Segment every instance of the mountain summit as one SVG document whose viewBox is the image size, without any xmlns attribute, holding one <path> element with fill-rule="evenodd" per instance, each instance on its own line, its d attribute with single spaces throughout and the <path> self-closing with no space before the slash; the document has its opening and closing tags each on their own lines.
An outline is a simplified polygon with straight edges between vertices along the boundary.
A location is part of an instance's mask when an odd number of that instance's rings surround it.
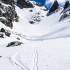
<svg viewBox="0 0 70 70">
<path fill-rule="evenodd" d="M 64 7 L 64 9 L 68 8 L 69 4 L 70 5 L 69 1 L 66 1 Z"/>
<path fill-rule="evenodd" d="M 49 10 L 49 13 L 48 11 L 47 16 L 51 15 L 52 13 L 56 11 L 59 7 L 58 1 L 56 0 L 55 0 L 53 4 Z"/>
<path fill-rule="evenodd" d="M 55 0 L 49 11 L 49 13 L 54 12 L 57 8 L 58 10 L 59 5 L 57 0 Z"/>
</svg>

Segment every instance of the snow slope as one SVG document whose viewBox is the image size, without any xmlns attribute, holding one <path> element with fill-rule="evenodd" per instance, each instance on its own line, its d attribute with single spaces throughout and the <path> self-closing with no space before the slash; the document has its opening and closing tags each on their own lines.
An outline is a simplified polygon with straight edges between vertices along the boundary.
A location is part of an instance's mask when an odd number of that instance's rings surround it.
<svg viewBox="0 0 70 70">
<path fill-rule="evenodd" d="M 27 9 L 25 8 L 21 9 L 16 6 L 16 11 L 19 17 L 19 22 L 13 22 L 13 27 L 14 25 L 13 29 L 11 29 L 7 27 L 1 23 L 0 24 L 0 28 L 4 27 L 7 30 L 11 33 L 11 36 L 9 37 L 5 36 L 4 38 L 0 38 L 0 70 L 70 70 L 70 17 L 69 19 L 67 18 L 61 21 L 59 21 L 62 14 L 59 13 L 61 13 L 63 9 L 62 8 L 58 9 L 58 11 L 49 16 L 46 16 L 48 11 L 44 11 L 45 9 L 45 7 L 40 7 L 35 5 L 35 7 L 33 8 L 27 8 Z M 8 43 L 12 42 L 13 41 L 19 41 L 25 44 L 19 45 L 21 46 L 6 47 Z M 34 21 L 34 24 L 30 24 L 29 21 Z M 36 18 L 40 19 L 40 21 L 36 21 Z M 20 38 L 20 40 L 16 39 L 19 38 Z M 32 12 L 29 11 L 32 10 Z"/>
</svg>

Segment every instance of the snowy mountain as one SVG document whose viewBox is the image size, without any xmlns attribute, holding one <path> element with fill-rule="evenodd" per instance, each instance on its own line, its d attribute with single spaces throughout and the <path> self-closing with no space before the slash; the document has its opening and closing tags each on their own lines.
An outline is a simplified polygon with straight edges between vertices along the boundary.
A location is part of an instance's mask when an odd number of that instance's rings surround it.
<svg viewBox="0 0 70 70">
<path fill-rule="evenodd" d="M 54 2 L 54 0 L 29 0 L 31 1 L 35 1 L 42 4 L 42 5 L 46 6 L 47 9 L 50 9 Z M 66 0 L 57 0 L 60 6 L 63 7 L 64 7 Z M 70 0 L 67 0 L 69 1 L 70 1 Z"/>
<path fill-rule="evenodd" d="M 55 0 L 45 0 L 45 4 L 44 4 L 49 10 L 53 4 Z M 63 7 L 64 7 L 65 3 L 67 0 L 61 0 L 57 0 L 60 6 Z M 69 2 L 70 0 L 68 0 Z"/>
<path fill-rule="evenodd" d="M 56 8 L 55 6 L 57 3 L 58 2 L 54 2 L 50 10 L 48 10 L 41 4 L 34 1 L 22 0 L 18 0 L 16 4 L 14 1 L 15 0 L 0 0 L 0 70 L 70 70 L 70 4 L 66 3 L 65 4 L 64 8 L 60 7 L 59 4 L 59 2 Z M 47 16 L 48 12 L 50 15 Z"/>
</svg>

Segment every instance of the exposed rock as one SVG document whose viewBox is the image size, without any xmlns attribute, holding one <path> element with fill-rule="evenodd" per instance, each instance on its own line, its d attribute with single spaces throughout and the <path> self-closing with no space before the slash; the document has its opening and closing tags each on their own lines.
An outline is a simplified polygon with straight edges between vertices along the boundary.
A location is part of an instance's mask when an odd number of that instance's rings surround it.
<svg viewBox="0 0 70 70">
<path fill-rule="evenodd" d="M 31 2 L 24 0 L 17 0 L 17 4 L 21 9 L 26 8 L 33 8 L 33 4 Z"/>
<path fill-rule="evenodd" d="M 0 34 L 0 38 L 4 38 L 4 35 L 2 34 Z"/>
<path fill-rule="evenodd" d="M 43 9 L 44 11 L 48 11 L 48 9 Z"/>
<path fill-rule="evenodd" d="M 18 17 L 17 14 L 15 10 L 14 0 L 1 0 L 0 3 L 0 22 L 1 22 L 7 26 L 11 28 L 13 28 L 13 23 L 11 22 L 15 21 L 16 18 L 18 21 Z M 3 3 L 2 4 L 2 2 L 3 2 Z M 4 18 L 1 18 L 2 17 Z"/>
<path fill-rule="evenodd" d="M 1 28 L 0 32 L 4 33 L 7 37 L 10 37 L 11 33 L 3 28 Z M 2 37 L 2 34 L 1 35 Z"/>
<path fill-rule="evenodd" d="M 33 10 L 28 10 L 31 12 L 33 12 Z"/>
<path fill-rule="evenodd" d="M 60 21 L 64 20 L 65 18 L 69 17 L 69 15 L 65 13 L 63 13 L 59 20 Z"/>
<path fill-rule="evenodd" d="M 3 28 L 1 28 L 0 32 L 5 32 L 5 29 Z"/>
<path fill-rule="evenodd" d="M 18 46 L 24 43 L 16 41 L 15 41 L 11 42 L 7 45 L 7 47 L 14 46 Z"/>
<path fill-rule="evenodd" d="M 69 4 L 70 5 L 69 1 L 66 1 L 65 6 L 64 4 L 64 9 L 68 8 Z"/>
<path fill-rule="evenodd" d="M 19 20 L 19 18 L 16 12 L 15 15 L 15 19 L 14 17 L 15 22 L 18 22 Z"/>
<path fill-rule="evenodd" d="M 10 37 L 11 33 L 6 30 L 3 28 L 1 28 L 0 32 L 4 33 L 7 37 Z M 2 35 L 1 34 L 1 36 L 2 36 Z"/>
<path fill-rule="evenodd" d="M 1 0 L 3 3 L 13 5 L 14 4 L 14 0 Z"/>
<path fill-rule="evenodd" d="M 0 56 L 1 59 L 3 57 L 1 56 Z"/>
<path fill-rule="evenodd" d="M 17 38 L 17 40 L 20 40 L 20 38 Z"/>
<path fill-rule="evenodd" d="M 57 9 L 58 9 L 59 5 L 57 1 L 53 1 L 55 2 L 53 4 L 49 11 L 50 12 L 48 13 L 53 12 Z"/>
<path fill-rule="evenodd" d="M 11 33 L 7 32 L 5 32 L 5 35 L 9 37 L 10 37 Z"/>
<path fill-rule="evenodd" d="M 54 2 L 49 11 L 47 15 L 48 17 L 50 15 L 58 9 L 59 7 L 58 1 L 57 0 L 55 1 Z"/>
<path fill-rule="evenodd" d="M 34 21 L 29 21 L 30 24 L 34 24 Z"/>
<path fill-rule="evenodd" d="M 68 7 L 64 9 L 61 13 L 61 16 L 59 21 L 61 21 L 65 19 L 66 18 L 70 18 L 70 4 Z"/>
</svg>

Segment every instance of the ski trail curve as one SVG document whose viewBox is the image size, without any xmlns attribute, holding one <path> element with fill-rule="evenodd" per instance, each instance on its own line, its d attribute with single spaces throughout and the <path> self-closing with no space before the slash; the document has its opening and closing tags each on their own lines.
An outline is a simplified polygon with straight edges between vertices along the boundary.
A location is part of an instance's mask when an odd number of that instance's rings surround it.
<svg viewBox="0 0 70 70">
<path fill-rule="evenodd" d="M 70 25 L 69 25 L 67 26 L 66 26 L 55 31 L 48 34 L 47 34 L 40 36 L 26 36 L 25 39 L 27 40 L 36 41 L 47 40 L 54 39 L 63 38 L 70 37 L 70 32 L 69 34 L 65 34 L 64 36 L 64 34 L 60 34 L 60 32 L 61 32 L 69 28 L 70 28 Z M 59 34 L 58 35 L 58 33 L 59 33 Z"/>
<path fill-rule="evenodd" d="M 34 49 L 34 52 L 32 58 L 32 62 L 31 66 L 32 64 L 31 68 L 29 68 L 21 61 L 20 54 L 19 55 L 20 51 L 19 53 L 15 53 L 12 57 L 8 57 L 9 62 L 12 64 L 14 64 L 19 67 L 23 70 L 38 70 L 38 54 L 37 49 Z"/>
<path fill-rule="evenodd" d="M 9 60 L 13 63 L 20 67 L 22 70 L 31 70 L 23 64 L 22 65 L 21 60 L 18 54 L 20 53 L 16 54 L 11 57 L 9 57 Z M 17 58 L 17 56 L 18 56 L 18 57 Z"/>
</svg>

